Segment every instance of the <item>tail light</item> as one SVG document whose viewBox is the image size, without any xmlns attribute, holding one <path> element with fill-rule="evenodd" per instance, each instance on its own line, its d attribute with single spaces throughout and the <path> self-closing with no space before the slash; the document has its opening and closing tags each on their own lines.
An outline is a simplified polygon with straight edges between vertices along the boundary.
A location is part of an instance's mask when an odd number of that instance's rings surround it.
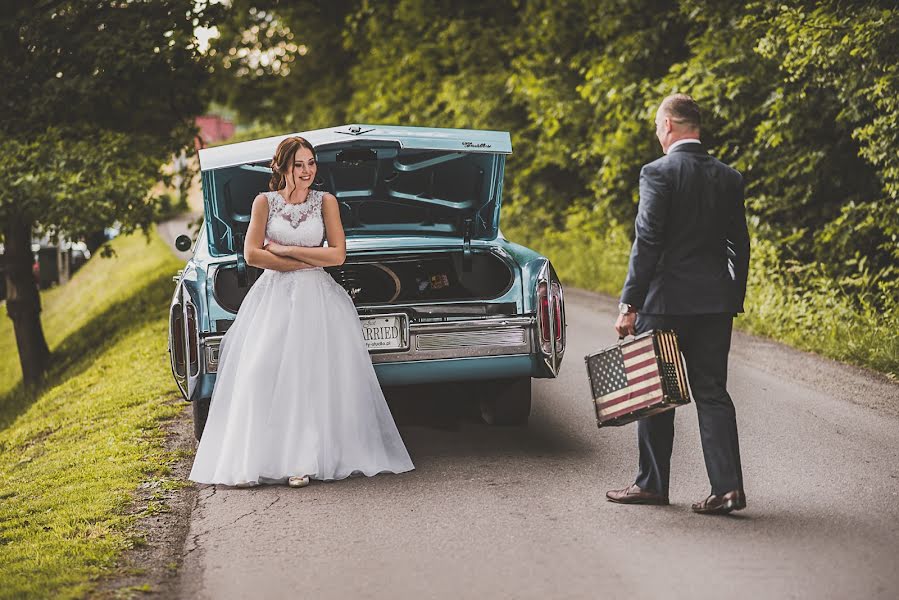
<svg viewBox="0 0 899 600">
<path fill-rule="evenodd" d="M 538 313 L 541 347 L 544 354 L 549 354 L 553 351 L 550 342 L 551 328 L 550 299 L 548 293 L 549 287 L 545 281 L 538 284 L 537 297 Z"/>
<path fill-rule="evenodd" d="M 184 341 L 183 314 L 183 310 L 181 304 L 174 304 L 171 309 L 171 317 L 170 321 L 171 325 L 170 337 L 172 344 L 172 364 L 175 375 L 179 377 L 186 377 L 186 367 Z"/>
<path fill-rule="evenodd" d="M 565 333 L 564 300 L 562 286 L 557 280 L 551 266 L 547 263 L 538 278 L 536 290 L 536 298 L 538 339 L 541 351 L 547 364 L 554 373 L 558 372 L 558 367 L 565 349 L 566 340 Z"/>
<path fill-rule="evenodd" d="M 559 283 L 554 281 L 551 286 L 554 324 L 554 339 L 556 352 L 562 352 L 564 343 L 563 335 L 564 323 L 564 306 L 563 302 L 562 289 Z"/>
<path fill-rule="evenodd" d="M 186 303 L 187 326 L 186 331 L 186 336 L 188 343 L 189 370 L 190 376 L 196 376 L 199 372 L 198 332 L 197 328 L 196 309 L 192 304 Z"/>
</svg>

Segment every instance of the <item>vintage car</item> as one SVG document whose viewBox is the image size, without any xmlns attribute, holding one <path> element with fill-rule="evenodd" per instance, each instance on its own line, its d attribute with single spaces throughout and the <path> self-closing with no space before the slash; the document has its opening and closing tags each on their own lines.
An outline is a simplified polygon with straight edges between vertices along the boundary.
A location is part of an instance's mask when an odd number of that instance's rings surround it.
<svg viewBox="0 0 899 600">
<path fill-rule="evenodd" d="M 510 135 L 505 132 L 363 125 L 350 125 L 300 133 L 316 147 L 318 173 L 315 186 L 337 196 L 347 240 L 347 258 L 343 265 L 326 269 L 354 300 L 378 378 L 383 386 L 459 382 L 460 397 L 478 397 L 484 419 L 491 424 L 526 424 L 531 405 L 531 378 L 553 378 L 558 374 L 566 344 L 563 290 L 548 258 L 503 238 L 499 228 L 505 158 L 511 151 Z M 200 439 L 217 375 L 219 344 L 260 271 L 246 264 L 242 248 L 255 195 L 267 189 L 272 158 L 281 136 L 199 150 L 206 221 L 193 245 L 193 256 L 178 275 L 170 309 L 169 348 L 173 376 L 185 399 L 193 403 L 196 436 Z M 191 240 L 182 235 L 177 242 L 182 251 L 190 248 Z"/>
</svg>

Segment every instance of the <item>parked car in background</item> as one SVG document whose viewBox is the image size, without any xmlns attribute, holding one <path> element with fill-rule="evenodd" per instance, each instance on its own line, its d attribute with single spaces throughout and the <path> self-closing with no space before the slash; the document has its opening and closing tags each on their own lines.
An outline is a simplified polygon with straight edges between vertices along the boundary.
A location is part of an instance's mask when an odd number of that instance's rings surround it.
<svg viewBox="0 0 899 600">
<path fill-rule="evenodd" d="M 6 267 L 5 256 L 5 246 L 0 242 L 0 301 L 4 301 L 7 296 Z M 36 284 L 40 285 L 40 266 L 36 254 L 35 254 L 32 265 L 32 272 Z M 32 248 L 34 251 L 34 244 Z"/>
<path fill-rule="evenodd" d="M 566 349 L 563 288 L 548 258 L 504 238 L 499 229 L 505 160 L 512 149 L 508 132 L 352 125 L 300 133 L 316 147 L 319 174 L 315 186 L 337 196 L 347 240 L 347 262 L 327 270 L 354 300 L 379 381 L 386 386 L 459 382 L 466 397 L 479 397 L 484 420 L 496 424 L 524 424 L 531 409 L 531 378 L 556 378 Z M 260 271 L 246 264 L 243 247 L 254 197 L 266 188 L 272 171 L 268 167 L 281 136 L 199 150 L 206 221 L 193 245 L 193 256 L 178 274 L 170 308 L 169 349 L 173 377 L 185 398 L 193 403 L 197 439 L 202 434 L 216 377 L 220 342 Z M 178 242 L 186 249 L 192 243 L 182 235 Z"/>
<path fill-rule="evenodd" d="M 37 265 L 38 281 L 41 288 L 46 289 L 55 285 L 61 285 L 67 283 L 78 269 L 79 269 L 90 259 L 91 253 L 86 243 L 66 240 L 52 241 L 47 237 L 32 243 L 32 250 L 37 258 Z"/>
</svg>

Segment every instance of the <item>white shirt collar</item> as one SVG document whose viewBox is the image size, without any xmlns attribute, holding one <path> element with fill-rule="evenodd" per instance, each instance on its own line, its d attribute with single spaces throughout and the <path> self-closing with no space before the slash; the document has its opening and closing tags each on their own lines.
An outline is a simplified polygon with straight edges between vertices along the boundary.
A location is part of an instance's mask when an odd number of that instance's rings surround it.
<svg viewBox="0 0 899 600">
<path fill-rule="evenodd" d="M 700 140 L 695 138 L 685 138 L 677 141 L 671 144 L 667 150 L 666 154 L 670 153 L 673 149 L 681 145 L 692 143 L 701 144 Z"/>
</svg>

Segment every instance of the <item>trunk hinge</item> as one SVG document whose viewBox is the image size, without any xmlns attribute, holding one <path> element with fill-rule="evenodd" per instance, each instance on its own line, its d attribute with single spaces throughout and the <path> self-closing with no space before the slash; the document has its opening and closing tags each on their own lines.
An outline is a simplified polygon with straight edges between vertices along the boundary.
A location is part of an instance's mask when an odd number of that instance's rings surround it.
<svg viewBox="0 0 899 600">
<path fill-rule="evenodd" d="M 471 272 L 471 241 L 473 226 L 473 219 L 466 219 L 465 224 L 465 231 L 463 241 L 463 272 Z"/>
<path fill-rule="evenodd" d="M 237 258 L 236 270 L 238 287 L 243 288 L 248 287 L 248 283 L 247 264 L 244 257 L 244 234 L 240 233 L 235 233 L 235 239 Z"/>
</svg>

